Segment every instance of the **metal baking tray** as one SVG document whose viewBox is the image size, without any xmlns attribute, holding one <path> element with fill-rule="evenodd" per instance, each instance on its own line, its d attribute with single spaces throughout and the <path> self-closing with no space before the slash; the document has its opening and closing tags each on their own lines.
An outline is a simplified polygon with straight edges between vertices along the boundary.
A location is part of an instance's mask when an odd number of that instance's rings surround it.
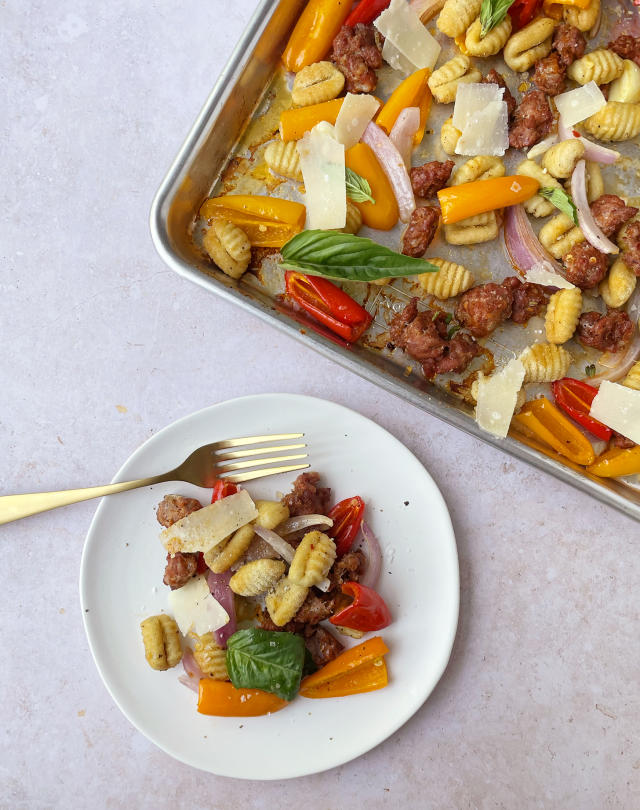
<svg viewBox="0 0 640 810">
<path fill-rule="evenodd" d="M 377 316 L 367 344 L 346 346 L 282 306 L 266 276 L 277 272 L 277 265 L 266 260 L 262 271 L 247 273 L 237 282 L 216 269 L 198 246 L 197 219 L 200 206 L 208 196 L 235 188 L 246 193 L 265 193 L 264 177 L 240 188 L 236 180 L 270 136 L 256 135 L 255 122 L 264 120 L 277 102 L 278 67 L 280 55 L 306 0 L 261 0 L 245 31 L 165 177 L 153 201 L 150 216 L 150 226 L 155 247 L 167 265 L 181 275 L 229 301 L 235 303 L 350 370 L 442 420 L 566 482 L 640 521 L 640 489 L 635 481 L 604 480 L 587 475 L 583 470 L 551 458 L 511 438 L 498 439 L 481 430 L 475 422 L 470 405 L 449 391 L 441 382 L 430 383 L 386 349 L 384 335 L 385 318 L 380 314 L 406 303 L 408 292 L 401 283 L 373 292 L 363 284 L 359 299 Z M 484 256 L 484 266 L 504 265 L 504 276 L 510 273 L 505 258 L 475 249 Z M 436 120 L 435 134 L 425 142 L 424 155 L 442 156 L 435 144 L 439 130 Z M 506 345 L 499 334 L 492 349 L 513 356 L 514 347 Z M 295 187 L 275 189 L 275 195 L 296 197 Z M 625 158 L 620 179 L 636 172 L 627 172 L 631 158 Z M 447 253 L 456 261 L 456 250 L 446 246 Z M 253 121 L 253 142 L 246 137 Z M 476 272 L 478 282 L 488 279 Z"/>
</svg>

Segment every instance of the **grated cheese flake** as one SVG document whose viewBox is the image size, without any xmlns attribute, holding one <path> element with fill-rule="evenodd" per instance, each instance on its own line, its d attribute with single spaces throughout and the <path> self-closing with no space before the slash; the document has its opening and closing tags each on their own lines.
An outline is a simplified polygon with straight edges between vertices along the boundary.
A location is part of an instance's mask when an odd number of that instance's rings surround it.
<svg viewBox="0 0 640 810">
<path fill-rule="evenodd" d="M 525 279 L 527 282 L 539 284 L 545 286 L 552 286 L 561 289 L 571 289 L 575 286 L 565 278 L 559 274 L 546 269 L 543 264 L 539 263 L 526 270 Z"/>
<path fill-rule="evenodd" d="M 636 443 L 640 445 L 640 391 L 629 388 L 623 385 L 605 380 L 601 384 L 598 392 L 591 404 L 590 415 L 604 424 Z"/>
<path fill-rule="evenodd" d="M 336 229 L 344 227 L 346 222 L 345 151 L 344 145 L 337 140 L 335 128 L 326 122 L 321 122 L 303 136 L 297 145 L 305 189 L 305 202 L 307 214 L 306 229 Z"/>
<path fill-rule="evenodd" d="M 520 359 L 513 359 L 504 368 L 487 378 L 481 375 L 478 380 L 478 386 L 476 410 L 476 421 L 481 428 L 495 436 L 502 438 L 507 436 L 511 420 L 516 406 L 518 393 L 522 386 L 525 375 L 525 369 Z"/>
<path fill-rule="evenodd" d="M 555 96 L 554 102 L 562 121 L 565 126 L 572 126 L 596 113 L 606 105 L 606 99 L 596 82 L 592 80 L 585 85 Z"/>
<path fill-rule="evenodd" d="M 229 615 L 219 602 L 211 595 L 205 575 L 202 575 L 191 580 L 185 585 L 170 592 L 168 598 L 169 605 L 181 634 L 186 635 L 192 630 L 198 635 L 202 635 L 208 632 L 212 632 L 222 627 L 229 622 Z"/>
<path fill-rule="evenodd" d="M 388 40 L 395 50 L 387 49 L 387 57 L 391 52 L 391 58 L 396 64 L 389 62 L 392 67 L 408 73 L 418 69 L 427 68 L 433 69 L 440 53 L 441 47 L 434 37 L 429 33 L 414 10 L 405 0 L 391 0 L 389 7 L 379 15 L 374 22 L 374 26 L 385 38 L 385 47 Z M 406 70 L 407 62 L 412 66 L 410 70 Z M 399 52 L 402 59 L 398 58 L 395 51 Z M 383 46 L 383 58 L 387 58 L 384 53 Z M 402 67 L 396 67 L 397 63 Z"/>
<path fill-rule="evenodd" d="M 372 95 L 347 93 L 335 123 L 335 133 L 337 140 L 344 145 L 345 149 L 351 148 L 359 141 L 366 127 L 377 111 L 380 105 L 379 101 Z"/>
</svg>

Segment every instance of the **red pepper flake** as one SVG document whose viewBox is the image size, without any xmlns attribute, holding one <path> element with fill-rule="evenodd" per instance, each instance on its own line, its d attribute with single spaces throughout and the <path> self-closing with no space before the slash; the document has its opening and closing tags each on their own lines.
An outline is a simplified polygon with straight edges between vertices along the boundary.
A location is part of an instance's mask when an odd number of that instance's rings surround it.
<svg viewBox="0 0 640 810">
<path fill-rule="evenodd" d="M 579 132 L 578 131 L 574 129 L 572 132 L 573 136 L 577 138 L 581 137 Z"/>
</svg>

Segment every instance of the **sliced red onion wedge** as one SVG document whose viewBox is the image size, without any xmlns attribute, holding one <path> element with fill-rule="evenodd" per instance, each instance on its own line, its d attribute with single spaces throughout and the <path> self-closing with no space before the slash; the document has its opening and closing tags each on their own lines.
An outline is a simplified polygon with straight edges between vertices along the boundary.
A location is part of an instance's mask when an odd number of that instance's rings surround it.
<svg viewBox="0 0 640 810">
<path fill-rule="evenodd" d="M 364 574 L 360 579 L 360 583 L 366 587 L 375 588 L 379 579 L 382 567 L 382 551 L 379 542 L 367 523 L 364 520 L 361 525 L 364 541 L 367 551 L 367 567 Z"/>
<path fill-rule="evenodd" d="M 562 268 L 545 249 L 539 241 L 532 228 L 525 211 L 521 204 L 505 208 L 504 233 L 505 244 L 513 266 L 524 275 L 534 267 L 540 267 L 548 272 L 565 276 Z"/>
<path fill-rule="evenodd" d="M 558 137 L 559 141 L 563 141 L 573 139 L 577 139 L 581 141 L 585 148 L 584 159 L 607 165 L 615 163 L 620 157 L 620 153 L 616 151 L 594 143 L 577 133 L 574 127 L 565 125 L 560 117 L 558 123 Z"/>
<path fill-rule="evenodd" d="M 411 166 L 411 157 L 413 149 L 413 143 L 414 137 L 420 126 L 420 109 L 417 107 L 407 107 L 401 111 L 392 128 L 389 137 L 403 159 L 405 165 L 408 171 Z"/>
<path fill-rule="evenodd" d="M 619 247 L 609 240 L 598 226 L 591 211 L 587 197 L 586 180 L 586 166 L 585 159 L 578 161 L 571 178 L 571 191 L 574 203 L 577 209 L 579 225 L 587 241 L 599 251 L 609 254 L 618 254 Z"/>
<path fill-rule="evenodd" d="M 207 578 L 207 584 L 212 595 L 222 606 L 226 611 L 229 616 L 229 622 L 214 632 L 214 637 L 217 644 L 222 648 L 226 648 L 227 639 L 236 632 L 237 626 L 235 610 L 234 594 L 228 585 L 232 575 L 231 571 L 227 571 L 219 574 L 209 571 Z"/>
<path fill-rule="evenodd" d="M 307 529 L 312 527 L 321 526 L 329 528 L 333 525 L 333 520 L 325 515 L 315 514 L 308 514 L 310 515 L 295 516 L 288 519 L 283 522 L 278 526 L 279 534 L 283 536 Z"/>
<path fill-rule="evenodd" d="M 527 159 L 533 159 L 545 153 L 554 145 L 558 142 L 559 134 L 549 136 L 533 146 L 527 153 Z"/>
<path fill-rule="evenodd" d="M 634 336 L 624 352 L 602 354 L 598 364 L 605 366 L 606 370 L 592 377 L 584 379 L 587 383 L 598 385 L 605 380 L 615 382 L 625 376 L 640 357 L 640 334 L 638 323 L 640 316 L 640 285 L 638 285 L 627 303 L 626 310 L 635 327 Z"/>
<path fill-rule="evenodd" d="M 191 689 L 197 693 L 199 692 L 199 682 L 201 678 L 207 677 L 200 669 L 196 661 L 193 653 L 191 649 L 187 648 L 183 653 L 182 662 L 185 674 L 178 677 L 179 682 Z"/>
<path fill-rule="evenodd" d="M 267 543 L 290 565 L 295 552 L 292 546 L 278 534 L 273 531 L 254 524 L 254 530 L 257 535 Z"/>
<path fill-rule="evenodd" d="M 408 172 L 402 157 L 395 146 L 383 130 L 371 121 L 365 130 L 361 140 L 371 148 L 379 161 L 392 187 L 398 205 L 400 218 L 404 222 L 408 222 L 416 206 L 413 192 Z"/>
</svg>

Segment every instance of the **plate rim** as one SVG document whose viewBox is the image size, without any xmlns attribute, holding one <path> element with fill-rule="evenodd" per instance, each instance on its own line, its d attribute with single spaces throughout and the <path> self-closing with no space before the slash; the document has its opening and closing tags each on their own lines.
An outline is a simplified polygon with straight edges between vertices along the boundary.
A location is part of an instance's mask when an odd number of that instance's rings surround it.
<svg viewBox="0 0 640 810">
<path fill-rule="evenodd" d="M 128 722 L 146 739 L 170 757 L 202 772 L 224 777 L 252 781 L 274 781 L 296 778 L 324 772 L 352 761 L 372 750 L 396 733 L 405 723 L 419 711 L 429 698 L 442 678 L 451 658 L 459 624 L 460 604 L 460 567 L 456 538 L 447 504 L 438 486 L 427 469 L 417 456 L 389 430 L 368 417 L 349 407 L 333 401 L 311 395 L 283 392 L 265 392 L 226 399 L 191 412 L 167 424 L 140 444 L 124 461 L 112 479 L 112 484 L 121 481 L 125 470 L 148 446 L 163 440 L 163 435 L 181 424 L 224 406 L 233 405 L 245 401 L 287 399 L 318 403 L 345 411 L 386 434 L 401 452 L 406 453 L 418 463 L 427 479 L 431 483 L 443 509 L 443 518 L 450 535 L 449 549 L 454 563 L 453 612 L 452 621 L 447 633 L 446 653 L 441 655 L 432 683 L 426 693 L 397 715 L 382 737 L 376 739 L 370 745 L 368 741 L 345 757 L 341 757 L 323 767 L 299 768 L 288 775 L 277 774 L 272 777 L 255 777 L 250 774 L 238 776 L 219 772 L 193 764 L 189 759 L 149 735 L 131 716 L 115 695 L 99 664 L 89 629 L 86 609 L 85 576 L 87 565 L 89 542 L 102 513 L 107 507 L 107 497 L 102 498 L 96 509 L 84 538 L 78 580 L 80 607 L 85 634 L 94 665 L 109 695 Z"/>
</svg>

